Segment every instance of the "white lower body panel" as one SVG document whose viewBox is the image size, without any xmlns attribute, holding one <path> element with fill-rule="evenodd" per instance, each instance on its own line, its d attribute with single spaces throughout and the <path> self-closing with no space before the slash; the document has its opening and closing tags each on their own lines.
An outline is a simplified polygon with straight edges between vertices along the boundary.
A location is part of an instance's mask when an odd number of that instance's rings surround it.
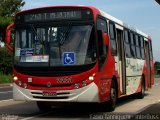
<svg viewBox="0 0 160 120">
<path fill-rule="evenodd" d="M 42 101 L 59 102 L 99 102 L 98 88 L 96 84 L 94 82 L 90 84 L 89 85 L 79 89 L 70 90 L 66 90 L 54 91 L 57 94 L 53 99 L 49 97 L 44 97 L 42 93 L 44 92 L 40 90 L 33 90 L 25 89 L 20 87 L 14 83 L 13 86 L 13 98 L 14 100 L 27 101 Z"/>
</svg>

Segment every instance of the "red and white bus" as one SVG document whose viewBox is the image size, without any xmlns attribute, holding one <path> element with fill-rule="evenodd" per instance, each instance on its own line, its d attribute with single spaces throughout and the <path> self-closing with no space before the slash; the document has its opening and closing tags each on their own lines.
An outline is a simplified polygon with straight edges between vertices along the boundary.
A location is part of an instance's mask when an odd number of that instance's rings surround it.
<svg viewBox="0 0 160 120">
<path fill-rule="evenodd" d="M 52 6 L 50 7 L 38 8 L 24 11 L 17 13 L 15 17 L 15 22 L 7 28 L 7 33 L 10 34 L 10 28 L 14 26 L 15 30 L 15 41 L 13 50 L 14 52 L 13 79 L 13 96 L 14 100 L 31 101 L 36 101 L 38 106 L 41 110 L 48 109 L 52 106 L 49 103 L 67 103 L 65 102 L 74 103 L 81 102 L 106 103 L 103 107 L 107 109 L 114 110 L 116 105 L 117 98 L 137 93 L 136 94 L 141 98 L 143 98 L 145 91 L 149 89 L 154 83 L 154 71 L 151 38 L 146 34 L 130 26 L 110 15 L 96 8 L 89 6 Z M 6 38 L 6 42 L 9 47 L 10 38 L 9 34 Z"/>
</svg>

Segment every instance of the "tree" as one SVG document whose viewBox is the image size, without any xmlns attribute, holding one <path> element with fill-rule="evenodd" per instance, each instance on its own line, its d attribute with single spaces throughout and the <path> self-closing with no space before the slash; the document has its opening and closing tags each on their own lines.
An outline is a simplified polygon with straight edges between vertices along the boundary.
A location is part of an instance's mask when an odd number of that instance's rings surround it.
<svg viewBox="0 0 160 120">
<path fill-rule="evenodd" d="M 23 0 L 0 0 L 0 28 L 1 26 L 0 33 L 0 39 L 1 37 L 3 42 L 4 41 L 5 35 L 5 31 L 7 26 L 13 22 L 13 18 L 17 12 L 21 11 L 21 7 L 23 7 L 25 3 Z"/>
<path fill-rule="evenodd" d="M 21 7 L 23 7 L 25 3 L 23 0 L 0 0 L 0 16 L 5 17 L 11 17 L 15 16 L 15 14 L 21 10 Z"/>
<path fill-rule="evenodd" d="M 24 0 L 0 0 L 0 39 L 1 37 L 3 41 L 4 41 L 6 29 L 7 26 L 13 22 L 13 18 L 17 12 L 21 11 L 21 7 L 23 7 L 25 3 L 25 2 L 22 1 Z M 10 74 L 12 70 L 12 58 L 13 60 L 12 56 L 14 55 L 12 55 L 13 53 L 8 51 L 6 48 L 0 48 L 0 71 L 1 71 L 5 74 Z"/>
<path fill-rule="evenodd" d="M 10 17 L 0 17 L 0 28 L 1 26 L 0 33 L 0 39 L 1 37 L 3 42 L 4 41 L 5 35 L 6 30 L 5 32 L 7 26 L 13 22 L 13 19 Z"/>
<path fill-rule="evenodd" d="M 5 48 L 0 48 L 0 57 L 1 55 L 0 60 L 0 74 L 2 72 L 4 74 L 11 74 L 12 72 L 12 61 L 13 57 L 12 59 L 13 53 L 12 52 L 8 52 L 10 51 L 4 47 Z"/>
<path fill-rule="evenodd" d="M 160 0 L 154 0 L 159 4 L 160 4 Z"/>
</svg>

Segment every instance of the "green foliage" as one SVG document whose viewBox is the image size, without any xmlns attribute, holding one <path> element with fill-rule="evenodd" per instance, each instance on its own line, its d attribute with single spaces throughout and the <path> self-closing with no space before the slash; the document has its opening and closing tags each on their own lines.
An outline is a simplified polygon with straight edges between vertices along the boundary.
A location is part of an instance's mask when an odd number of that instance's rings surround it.
<svg viewBox="0 0 160 120">
<path fill-rule="evenodd" d="M 154 65 L 155 70 L 160 69 L 160 62 L 156 61 Z"/>
<path fill-rule="evenodd" d="M 0 84 L 3 83 L 11 83 L 12 81 L 12 76 L 10 75 L 5 75 L 0 72 Z"/>
<path fill-rule="evenodd" d="M 5 17 L 11 17 L 15 16 L 15 14 L 21 10 L 21 7 L 23 7 L 25 3 L 23 0 L 0 0 L 0 16 Z"/>
<path fill-rule="evenodd" d="M 0 0 L 0 40 L 1 38 L 3 42 L 5 39 L 6 29 L 9 24 L 13 23 L 13 18 L 17 12 L 21 11 L 21 9 L 24 5 L 26 3 L 22 0 Z M 9 74 L 11 74 L 12 70 L 12 59 L 13 53 L 9 52 L 6 48 L 0 48 L 0 80 L 4 80 L 3 81 L 3 82 L 7 82 L 9 80 L 10 76 Z M 2 81 L 0 81 L 1 84 Z M 7 74 L 9 75 L 6 75 Z"/>
<path fill-rule="evenodd" d="M 21 7 L 23 7 L 25 3 L 23 0 L 0 0 L 0 37 L 4 43 L 6 28 L 9 24 L 13 23 L 13 18 L 17 12 L 21 11 Z"/>
<path fill-rule="evenodd" d="M 12 63 L 13 53 L 8 50 L 7 48 L 3 47 L 4 48 L 0 48 L 0 72 L 2 72 L 4 74 L 11 74 L 12 72 Z"/>
<path fill-rule="evenodd" d="M 0 15 L 0 36 L 2 39 L 3 42 L 5 38 L 5 35 L 6 29 L 9 24 L 13 23 L 13 19 L 10 17 L 1 17 Z"/>
<path fill-rule="evenodd" d="M 160 0 L 155 0 L 159 5 L 160 5 Z"/>
<path fill-rule="evenodd" d="M 13 23 L 13 19 L 10 17 L 4 17 L 0 16 L 0 24 L 1 28 L 6 28 L 9 24 Z"/>
</svg>

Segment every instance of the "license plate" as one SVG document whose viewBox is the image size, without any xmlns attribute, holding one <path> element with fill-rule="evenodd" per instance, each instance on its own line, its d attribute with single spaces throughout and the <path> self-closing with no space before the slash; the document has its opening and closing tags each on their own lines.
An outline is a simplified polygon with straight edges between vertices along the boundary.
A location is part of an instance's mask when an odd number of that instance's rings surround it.
<svg viewBox="0 0 160 120">
<path fill-rule="evenodd" d="M 46 97 L 53 97 L 57 96 L 57 93 L 55 92 L 47 91 L 43 91 L 42 95 Z"/>
</svg>

